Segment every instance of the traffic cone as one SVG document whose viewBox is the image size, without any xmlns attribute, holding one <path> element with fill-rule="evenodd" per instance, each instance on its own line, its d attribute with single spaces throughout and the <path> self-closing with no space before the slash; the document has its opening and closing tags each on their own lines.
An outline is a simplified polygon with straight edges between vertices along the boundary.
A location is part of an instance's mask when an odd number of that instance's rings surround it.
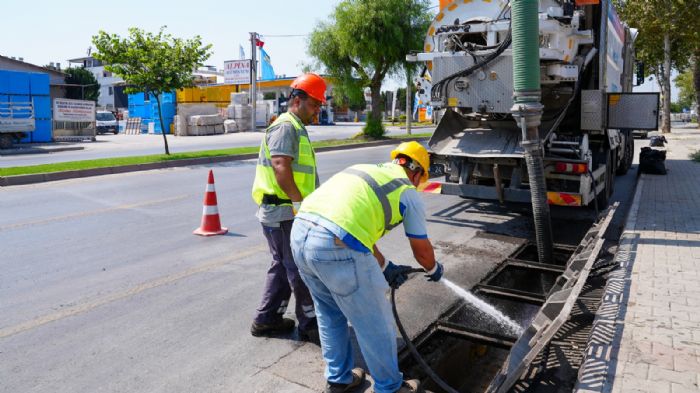
<svg viewBox="0 0 700 393">
<path fill-rule="evenodd" d="M 213 171 L 211 169 L 209 172 L 207 185 L 205 191 L 203 213 L 201 224 L 199 228 L 195 229 L 193 233 L 197 235 L 206 236 L 222 235 L 227 233 L 229 229 L 221 227 L 217 204 L 217 200 L 214 183 Z"/>
</svg>

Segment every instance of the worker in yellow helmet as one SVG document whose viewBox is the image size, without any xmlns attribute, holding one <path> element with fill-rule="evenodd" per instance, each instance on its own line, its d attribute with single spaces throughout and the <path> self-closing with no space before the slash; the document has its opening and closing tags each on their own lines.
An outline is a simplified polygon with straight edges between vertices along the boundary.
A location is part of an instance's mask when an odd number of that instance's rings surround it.
<svg viewBox="0 0 700 393">
<path fill-rule="evenodd" d="M 443 275 L 444 267 L 436 261 L 433 248 L 427 234 L 424 207 L 415 187 L 428 180 L 429 156 L 425 148 L 417 142 L 404 142 L 391 152 L 392 162 L 376 165 L 354 165 L 336 174 L 305 199 L 294 222 L 291 236 L 292 252 L 302 278 L 311 292 L 317 312 L 322 351 L 326 364 L 327 392 L 349 392 L 361 385 L 365 377 L 364 369 L 353 368 L 352 350 L 348 330 L 348 321 L 352 324 L 366 363 L 374 381 L 374 391 L 378 393 L 413 392 L 419 389 L 418 380 L 404 381 L 398 367 L 396 337 L 390 306 L 385 294 L 389 285 L 396 288 L 407 280 L 408 266 L 394 264 L 386 259 L 376 246 L 376 242 L 391 229 L 402 223 L 415 259 L 422 266 L 429 281 L 439 281 Z"/>
<path fill-rule="evenodd" d="M 291 84 L 292 89 L 288 103 L 288 111 L 282 114 L 268 127 L 262 140 L 251 197 L 259 206 L 257 214 L 272 255 L 272 262 L 268 270 L 262 301 L 257 310 L 251 329 L 252 336 L 266 336 L 289 333 L 295 326 L 294 320 L 283 317 L 293 292 L 296 299 L 296 312 L 300 339 L 318 342 L 318 331 L 312 299 L 300 276 L 292 258 L 289 240 L 294 215 L 302 200 L 318 186 L 315 155 L 305 126 L 311 123 L 325 101 L 326 82 L 319 75 L 308 73 L 297 77 Z"/>
</svg>

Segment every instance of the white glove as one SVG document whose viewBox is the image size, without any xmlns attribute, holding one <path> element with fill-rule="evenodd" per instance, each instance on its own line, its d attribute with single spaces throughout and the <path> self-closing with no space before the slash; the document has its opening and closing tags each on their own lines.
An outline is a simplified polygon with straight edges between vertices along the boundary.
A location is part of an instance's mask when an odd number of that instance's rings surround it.
<svg viewBox="0 0 700 393">
<path fill-rule="evenodd" d="M 293 214 L 295 215 L 299 212 L 302 202 L 300 201 L 298 202 L 292 202 L 293 208 Z"/>
</svg>

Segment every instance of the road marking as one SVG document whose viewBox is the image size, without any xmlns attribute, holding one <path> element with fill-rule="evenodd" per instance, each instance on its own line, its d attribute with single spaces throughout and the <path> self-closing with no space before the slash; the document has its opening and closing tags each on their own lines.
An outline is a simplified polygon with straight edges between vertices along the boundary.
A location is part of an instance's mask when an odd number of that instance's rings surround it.
<svg viewBox="0 0 700 393">
<path fill-rule="evenodd" d="M 190 196 L 188 195 L 182 195 L 173 197 L 137 203 L 114 206 L 107 208 L 81 212 L 38 220 L 23 222 L 2 226 L 0 226 L 0 232 L 8 230 L 16 229 L 28 226 L 45 224 L 60 221 L 84 217 L 121 210 L 127 210 L 157 204 L 182 200 Z"/>
<path fill-rule="evenodd" d="M 133 296 L 150 289 L 166 285 L 190 276 L 213 269 L 267 250 L 267 245 L 260 244 L 246 250 L 238 252 L 233 256 L 228 256 L 216 261 L 195 267 L 141 284 L 127 290 L 109 295 L 97 300 L 65 309 L 57 312 L 42 316 L 26 322 L 0 329 L 0 338 L 5 338 L 61 319 L 77 315 L 107 304 Z"/>
</svg>

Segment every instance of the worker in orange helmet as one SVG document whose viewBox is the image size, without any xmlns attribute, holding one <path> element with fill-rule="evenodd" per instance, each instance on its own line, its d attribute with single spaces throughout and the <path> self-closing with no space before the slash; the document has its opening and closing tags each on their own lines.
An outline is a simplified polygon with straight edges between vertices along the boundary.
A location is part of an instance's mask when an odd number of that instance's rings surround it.
<svg viewBox="0 0 700 393">
<path fill-rule="evenodd" d="M 294 217 L 303 199 L 318 187 L 319 183 L 314 152 L 305 125 L 309 124 L 325 102 L 326 83 L 322 77 L 312 73 L 306 73 L 295 79 L 291 85 L 292 90 L 288 102 L 288 111 L 282 114 L 267 128 L 261 144 L 252 193 L 252 197 L 258 205 L 257 217 L 260 221 L 272 255 L 272 261 L 268 271 L 262 299 L 251 326 L 251 334 L 256 337 L 290 333 L 295 327 L 294 320 L 283 317 L 293 291 L 295 298 L 299 337 L 304 340 L 318 342 L 318 331 L 313 302 L 308 289 L 302 280 L 293 259 L 290 244 L 290 235 Z"/>
</svg>

